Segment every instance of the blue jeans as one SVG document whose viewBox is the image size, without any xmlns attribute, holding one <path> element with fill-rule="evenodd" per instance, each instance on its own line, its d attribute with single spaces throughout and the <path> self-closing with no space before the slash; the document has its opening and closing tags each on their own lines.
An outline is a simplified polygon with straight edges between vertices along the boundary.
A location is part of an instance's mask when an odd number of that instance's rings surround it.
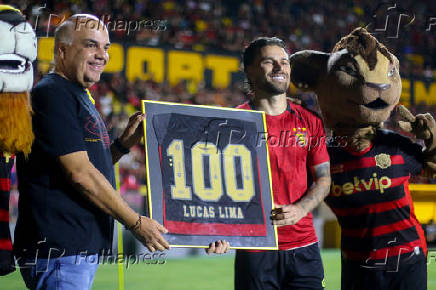
<svg viewBox="0 0 436 290">
<path fill-rule="evenodd" d="M 58 258 L 44 259 L 37 259 L 36 264 L 33 259 L 31 260 L 19 260 L 21 274 L 27 287 L 32 290 L 41 290 L 45 289 L 52 290 L 76 290 L 91 289 L 95 273 L 98 267 L 98 254 L 85 256 L 67 256 Z"/>
</svg>

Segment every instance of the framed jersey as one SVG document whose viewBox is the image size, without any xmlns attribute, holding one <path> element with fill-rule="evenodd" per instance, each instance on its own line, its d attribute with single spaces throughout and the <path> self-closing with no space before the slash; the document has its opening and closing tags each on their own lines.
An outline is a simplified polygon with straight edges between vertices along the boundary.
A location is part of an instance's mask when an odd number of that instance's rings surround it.
<svg viewBox="0 0 436 290">
<path fill-rule="evenodd" d="M 217 240 L 224 239 L 230 242 L 231 248 L 244 249 L 277 249 L 277 233 L 269 218 L 273 203 L 266 133 L 265 117 L 263 112 L 226 108 L 180 104 L 152 101 L 142 101 L 142 107 L 146 117 L 144 124 L 147 176 L 149 216 L 164 225 L 170 232 L 164 236 L 172 247 L 208 247 L 209 243 Z"/>
</svg>

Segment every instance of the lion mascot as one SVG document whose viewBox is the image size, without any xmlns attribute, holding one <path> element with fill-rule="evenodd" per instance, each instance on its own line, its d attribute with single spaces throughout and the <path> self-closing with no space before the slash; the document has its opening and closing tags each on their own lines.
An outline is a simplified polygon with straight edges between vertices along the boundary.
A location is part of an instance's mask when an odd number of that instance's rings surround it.
<svg viewBox="0 0 436 290">
<path fill-rule="evenodd" d="M 316 93 L 326 126 L 331 135 L 327 144 L 331 161 L 332 187 L 326 202 L 335 214 L 341 227 L 342 289 L 412 289 L 416 290 L 427 289 L 427 274 L 426 261 L 427 249 L 423 231 L 415 215 L 409 187 L 409 180 L 411 176 L 423 174 L 433 178 L 435 173 L 436 149 L 436 128 L 435 121 L 429 113 L 413 116 L 404 106 L 397 106 L 401 92 L 401 80 L 399 72 L 399 61 L 387 48 L 363 28 L 357 28 L 338 42 L 330 53 L 311 51 L 300 51 L 291 56 L 291 81 L 303 91 L 312 91 Z M 399 122 L 399 127 L 424 141 L 424 148 L 403 135 L 381 128 L 394 109 L 398 110 L 400 115 L 404 120 Z"/>
<path fill-rule="evenodd" d="M 29 154 L 34 136 L 32 132 L 31 113 L 31 107 L 29 99 L 29 92 L 33 84 L 33 72 L 32 63 L 36 58 L 37 53 L 36 44 L 36 36 L 31 26 L 20 11 L 8 5 L 0 5 L 0 33 L 1 37 L 0 46 L 0 275 L 5 275 L 15 270 L 15 263 L 13 258 L 11 237 L 9 227 L 9 207 L 10 179 L 15 153 L 21 152 L 25 155 Z"/>
</svg>

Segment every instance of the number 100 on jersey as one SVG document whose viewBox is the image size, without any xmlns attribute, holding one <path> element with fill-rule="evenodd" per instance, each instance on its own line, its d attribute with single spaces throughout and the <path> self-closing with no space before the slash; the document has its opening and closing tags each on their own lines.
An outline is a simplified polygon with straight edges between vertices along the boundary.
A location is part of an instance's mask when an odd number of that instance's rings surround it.
<svg viewBox="0 0 436 290">
<path fill-rule="evenodd" d="M 269 169 L 265 121 L 263 112 L 214 107 L 198 106 L 151 101 L 143 101 L 143 110 L 146 114 L 146 119 L 144 124 L 146 140 L 145 145 L 147 170 L 148 200 L 150 216 L 163 224 L 170 232 L 165 236 L 172 246 L 189 247 L 206 247 L 210 242 L 220 239 L 227 239 L 233 248 L 268 249 L 277 249 L 276 229 L 271 224 L 269 217 L 272 206 L 272 193 Z"/>
</svg>

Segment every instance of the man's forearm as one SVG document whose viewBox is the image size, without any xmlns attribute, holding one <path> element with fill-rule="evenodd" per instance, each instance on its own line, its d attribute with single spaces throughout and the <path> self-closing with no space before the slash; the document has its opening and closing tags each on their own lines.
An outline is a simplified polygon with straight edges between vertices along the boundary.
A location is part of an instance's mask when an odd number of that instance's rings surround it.
<svg viewBox="0 0 436 290">
<path fill-rule="evenodd" d="M 169 249 L 169 244 L 161 234 L 168 231 L 156 221 L 146 217 L 140 216 L 132 209 L 129 206 L 113 188 L 106 178 L 90 161 L 86 151 L 80 151 L 67 154 L 59 157 L 59 161 L 65 172 L 67 178 L 77 190 L 87 198 L 93 204 L 122 223 L 131 230 L 135 237 L 147 247 L 151 251 Z"/>
<path fill-rule="evenodd" d="M 314 176 L 315 180 L 305 196 L 304 196 L 299 202 L 295 203 L 307 212 L 310 212 L 320 204 L 328 194 L 330 189 L 331 180 L 330 173 L 330 166 L 329 161 L 316 166 L 312 170 L 312 175 Z"/>
<path fill-rule="evenodd" d="M 94 204 L 99 208 L 119 221 L 128 227 L 134 225 L 138 219 L 138 214 L 132 209 L 128 205 L 114 189 L 106 178 L 84 155 L 79 152 L 77 152 L 65 157 L 61 157 L 61 162 L 66 173 L 67 177 L 74 187 Z"/>
<path fill-rule="evenodd" d="M 305 196 L 298 202 L 295 204 L 297 205 L 304 209 L 305 211 L 309 213 L 319 205 L 329 193 L 330 185 L 330 178 L 326 177 L 322 177 L 314 183 Z"/>
<path fill-rule="evenodd" d="M 114 164 L 118 162 L 124 154 L 122 153 L 118 150 L 117 149 L 113 143 L 112 143 L 110 148 L 112 157 L 112 163 Z"/>
<path fill-rule="evenodd" d="M 112 158 L 112 162 L 113 164 L 117 163 L 122 156 L 129 153 L 131 147 L 127 148 L 126 145 L 122 144 L 120 139 L 118 138 L 114 140 L 110 147 Z"/>
<path fill-rule="evenodd" d="M 93 203 L 105 212 L 119 221 L 127 227 L 133 226 L 138 219 L 138 214 L 132 209 L 128 205 L 114 189 L 102 174 L 95 168 L 91 170 L 82 178 L 72 184 Z"/>
</svg>

